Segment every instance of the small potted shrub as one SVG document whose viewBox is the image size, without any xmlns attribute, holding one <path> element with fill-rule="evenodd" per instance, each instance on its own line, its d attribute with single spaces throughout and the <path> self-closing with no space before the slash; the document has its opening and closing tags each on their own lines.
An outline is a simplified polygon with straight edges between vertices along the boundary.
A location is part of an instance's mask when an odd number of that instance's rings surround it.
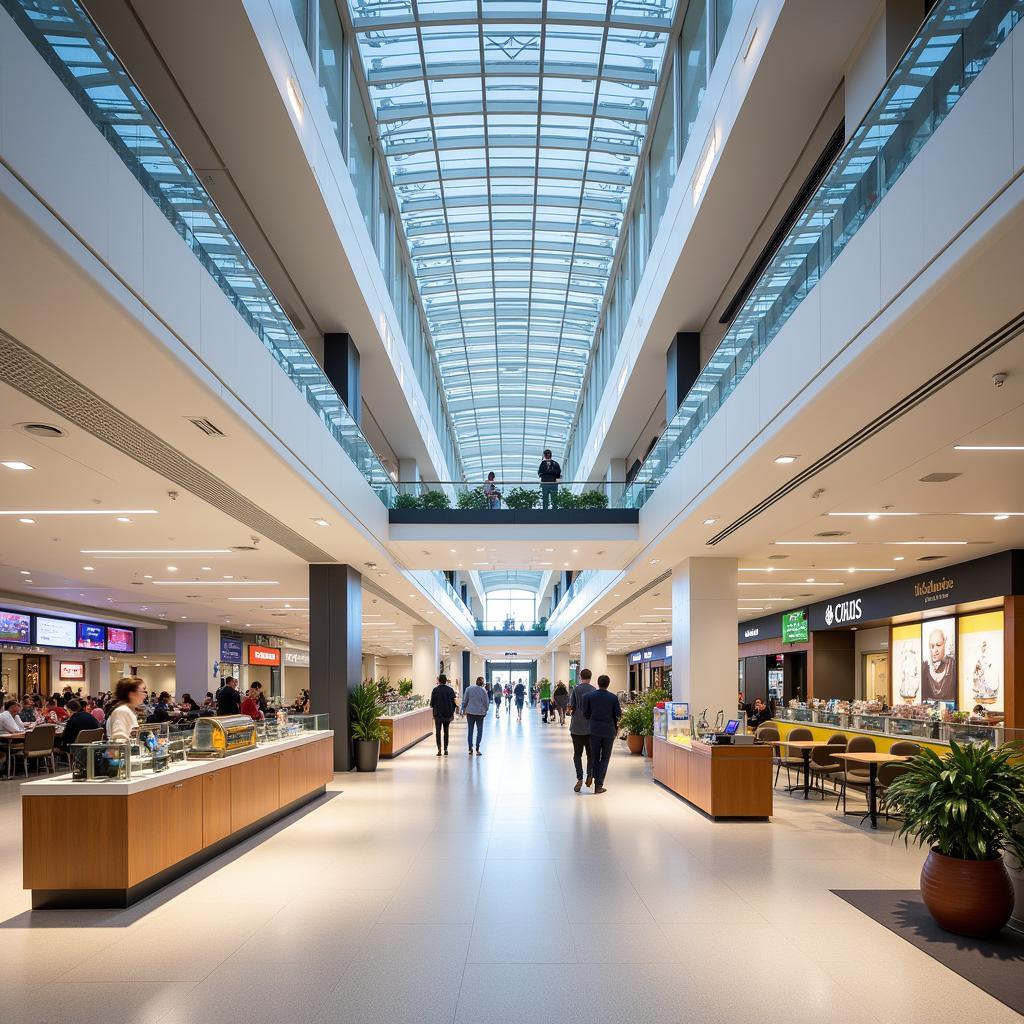
<svg viewBox="0 0 1024 1024">
<path fill-rule="evenodd" d="M 627 748 L 632 755 L 640 755 L 644 749 L 644 709 L 641 702 L 635 701 L 627 706 L 624 710 L 618 727 L 626 732 Z"/>
<path fill-rule="evenodd" d="M 654 718 L 654 708 L 659 702 L 669 699 L 669 695 L 664 689 L 654 688 L 645 693 L 642 702 L 644 713 L 642 723 L 643 731 L 645 756 L 653 758 Z"/>
<path fill-rule="evenodd" d="M 540 496 L 537 491 L 518 486 L 511 489 L 505 497 L 505 503 L 507 507 L 512 510 L 529 510 L 534 508 L 538 503 Z"/>
<path fill-rule="evenodd" d="M 414 685 L 413 680 L 406 678 L 398 680 L 398 693 L 401 698 L 406 698 L 411 695 Z"/>
<path fill-rule="evenodd" d="M 1021 743 L 1011 743 L 995 749 L 987 743 L 962 745 L 951 739 L 949 753 L 942 756 L 926 748 L 907 762 L 908 771 L 894 780 L 886 792 L 889 806 L 904 817 L 898 835 L 930 849 L 921 874 L 921 897 L 934 919 L 943 929 L 963 936 L 982 937 L 998 932 L 1007 922 L 1013 909 L 1014 891 L 1004 859 L 1004 853 L 1024 862 L 1024 767 Z"/>
<path fill-rule="evenodd" d="M 579 509 L 591 510 L 596 509 L 606 509 L 608 506 L 608 499 L 606 494 L 602 491 L 598 489 L 589 489 L 581 493 L 575 497 L 575 507 Z"/>
<path fill-rule="evenodd" d="M 450 508 L 450 501 L 447 495 L 443 491 L 437 490 L 427 490 L 420 498 L 420 508 L 427 510 L 446 510 Z"/>
<path fill-rule="evenodd" d="M 351 692 L 350 700 L 351 734 L 354 747 L 354 758 L 357 771 L 364 772 L 374 772 L 377 768 L 379 759 L 381 742 L 387 738 L 387 728 L 379 721 L 384 712 L 384 707 L 378 695 L 378 685 L 370 681 L 362 683 Z"/>
<path fill-rule="evenodd" d="M 577 498 L 568 488 L 560 488 L 553 494 L 553 505 L 555 509 L 564 510 L 572 510 L 579 507 Z"/>
<path fill-rule="evenodd" d="M 462 491 L 458 494 L 457 501 L 458 508 L 462 510 L 481 511 L 487 510 L 488 506 L 487 499 L 480 487 Z"/>
<path fill-rule="evenodd" d="M 393 508 L 397 510 L 415 510 L 421 507 L 420 500 L 417 495 L 409 493 L 400 493 L 395 496 L 393 504 Z"/>
</svg>

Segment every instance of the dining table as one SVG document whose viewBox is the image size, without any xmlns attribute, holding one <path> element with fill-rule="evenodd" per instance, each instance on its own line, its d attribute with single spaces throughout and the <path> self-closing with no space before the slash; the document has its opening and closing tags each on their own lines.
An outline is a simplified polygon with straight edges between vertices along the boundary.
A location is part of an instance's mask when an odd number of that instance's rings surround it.
<svg viewBox="0 0 1024 1024">
<path fill-rule="evenodd" d="M 0 741 L 6 745 L 6 771 L 8 779 L 12 778 L 14 757 L 16 747 L 23 744 L 25 737 L 33 730 L 27 727 L 24 733 L 0 733 Z M 55 740 L 64 732 L 64 726 L 56 726 L 54 736 Z"/>
<path fill-rule="evenodd" d="M 855 752 L 838 752 L 833 755 L 837 760 L 858 764 L 868 765 L 869 775 L 868 800 L 869 806 L 868 814 L 871 820 L 871 827 L 877 829 L 877 777 L 878 767 L 884 764 L 909 761 L 909 756 L 892 754 L 888 752 L 868 751 L 859 751 Z"/>
<path fill-rule="evenodd" d="M 823 740 L 802 740 L 788 741 L 784 739 L 770 741 L 773 747 L 780 748 L 784 747 L 798 750 L 802 754 L 804 777 L 802 785 L 792 786 L 787 786 L 785 792 L 792 792 L 803 789 L 805 800 L 809 799 L 810 783 L 810 759 L 812 751 L 817 747 L 835 746 Z"/>
</svg>

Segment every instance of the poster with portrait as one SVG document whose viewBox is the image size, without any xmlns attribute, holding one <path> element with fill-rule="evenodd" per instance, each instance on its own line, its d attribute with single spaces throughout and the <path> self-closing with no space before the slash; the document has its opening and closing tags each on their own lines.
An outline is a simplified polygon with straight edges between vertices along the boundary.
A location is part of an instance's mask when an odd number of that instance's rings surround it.
<svg viewBox="0 0 1024 1024">
<path fill-rule="evenodd" d="M 987 712 L 1002 712 L 1004 708 L 1003 666 L 1003 611 L 996 611 L 961 617 L 959 621 L 959 708 L 970 711 L 980 704 Z"/>
<path fill-rule="evenodd" d="M 956 663 L 956 618 L 928 620 L 921 624 L 922 665 L 921 670 L 921 701 L 941 701 L 955 705 L 958 695 L 958 681 Z"/>
<path fill-rule="evenodd" d="M 920 689 L 922 658 L 920 624 L 916 623 L 910 625 L 894 626 L 892 632 L 892 667 L 893 703 L 917 703 L 920 698 Z"/>
</svg>

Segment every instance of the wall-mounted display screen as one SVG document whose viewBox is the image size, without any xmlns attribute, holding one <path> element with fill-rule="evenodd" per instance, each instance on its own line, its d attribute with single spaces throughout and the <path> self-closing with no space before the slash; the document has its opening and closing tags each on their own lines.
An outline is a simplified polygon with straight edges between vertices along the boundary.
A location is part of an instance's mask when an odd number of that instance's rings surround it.
<svg viewBox="0 0 1024 1024">
<path fill-rule="evenodd" d="M 920 702 L 922 657 L 921 652 L 921 631 L 919 622 L 907 625 L 894 626 L 892 632 L 892 667 L 891 672 L 896 699 L 907 704 Z"/>
<path fill-rule="evenodd" d="M 107 627 L 106 645 L 108 650 L 123 653 L 135 653 L 135 631 L 129 628 Z"/>
<path fill-rule="evenodd" d="M 959 620 L 959 707 L 970 712 L 978 705 L 991 712 L 1004 712 L 1003 663 L 1003 610 L 963 616 Z"/>
<path fill-rule="evenodd" d="M 84 662 L 59 662 L 59 679 L 62 681 L 84 681 L 86 674 L 86 667 Z"/>
<path fill-rule="evenodd" d="M 28 645 L 31 641 L 31 620 L 29 615 L 17 612 L 0 610 L 0 642 Z"/>
<path fill-rule="evenodd" d="M 35 641 L 38 645 L 72 648 L 76 648 L 76 622 L 72 620 L 54 618 L 42 616 L 37 616 L 35 620 L 36 624 L 36 637 Z"/>
<path fill-rule="evenodd" d="M 808 641 L 808 622 L 806 609 L 799 609 L 782 613 L 782 639 L 784 643 L 799 643 Z"/>
<path fill-rule="evenodd" d="M 921 678 L 921 701 L 932 701 L 955 702 L 957 697 L 956 642 L 956 618 L 928 620 L 921 624 L 922 657 Z"/>
<path fill-rule="evenodd" d="M 106 637 L 106 627 L 98 624 L 77 622 L 77 647 L 83 649 L 104 650 Z"/>
</svg>

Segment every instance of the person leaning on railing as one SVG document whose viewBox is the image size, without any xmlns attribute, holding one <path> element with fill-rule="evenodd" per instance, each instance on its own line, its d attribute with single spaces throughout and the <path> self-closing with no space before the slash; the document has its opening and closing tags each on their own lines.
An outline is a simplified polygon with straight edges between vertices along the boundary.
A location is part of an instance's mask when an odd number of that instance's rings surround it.
<svg viewBox="0 0 1024 1024">
<path fill-rule="evenodd" d="M 500 509 L 502 497 L 501 491 L 496 486 L 494 472 L 489 472 L 485 483 L 483 487 L 483 492 L 487 501 L 488 509 L 493 510 Z"/>
</svg>

